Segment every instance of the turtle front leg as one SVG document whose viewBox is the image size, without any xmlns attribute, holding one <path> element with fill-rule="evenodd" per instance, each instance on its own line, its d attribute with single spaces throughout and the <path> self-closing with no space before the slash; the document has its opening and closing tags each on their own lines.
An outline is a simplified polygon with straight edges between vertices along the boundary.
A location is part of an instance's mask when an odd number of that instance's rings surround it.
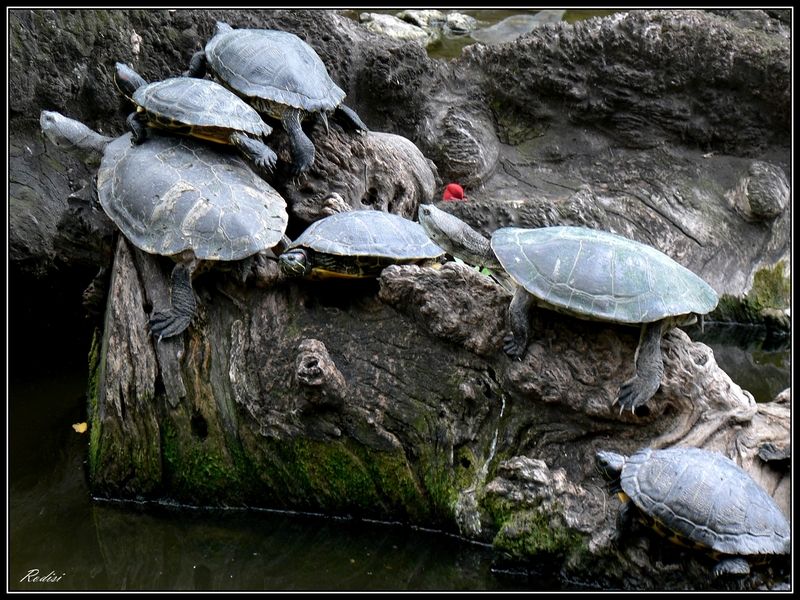
<svg viewBox="0 0 800 600">
<path fill-rule="evenodd" d="M 171 337 L 182 333 L 190 324 L 196 309 L 196 303 L 191 283 L 192 274 L 197 263 L 195 260 L 176 263 L 171 274 L 171 305 L 168 310 L 153 313 L 150 320 L 150 331 L 157 336 L 159 341 L 163 338 Z"/>
<path fill-rule="evenodd" d="M 663 373 L 663 363 L 660 345 L 665 321 L 642 324 L 639 344 L 635 354 L 635 364 L 636 370 L 634 376 L 621 385 L 616 401 L 620 404 L 620 413 L 627 408 L 635 413 L 636 408 L 644 405 L 655 393 L 660 385 Z"/>
<path fill-rule="evenodd" d="M 230 141 L 245 157 L 253 162 L 262 174 L 271 175 L 277 161 L 277 156 L 274 151 L 263 143 L 238 132 L 233 132 L 230 137 Z"/>
<path fill-rule="evenodd" d="M 616 520 L 616 528 L 612 535 L 612 542 L 618 545 L 624 540 L 626 536 L 635 532 L 636 526 L 636 517 L 637 509 L 631 500 L 626 497 L 622 502 Z"/>
<path fill-rule="evenodd" d="M 529 331 L 529 322 L 528 315 L 529 309 L 533 303 L 533 297 L 521 286 L 518 285 L 508 310 L 508 319 L 511 332 L 503 338 L 504 344 L 503 349 L 510 357 L 520 359 L 524 353 L 527 347 Z"/>
<path fill-rule="evenodd" d="M 292 173 L 296 175 L 307 170 L 313 165 L 315 158 L 315 149 L 312 142 L 303 131 L 300 123 L 301 112 L 299 109 L 289 108 L 283 112 L 282 123 L 284 128 L 288 134 L 293 157 L 293 162 L 291 168 Z"/>
<path fill-rule="evenodd" d="M 368 132 L 369 130 L 354 110 L 341 103 L 336 110 L 336 116 L 348 126 L 360 132 Z"/>
<path fill-rule="evenodd" d="M 202 50 L 197 52 L 192 57 L 188 69 L 182 73 L 182 76 L 187 77 L 203 78 L 205 76 L 207 68 L 207 61 L 205 51 Z"/>
<path fill-rule="evenodd" d="M 142 113 L 136 110 L 129 115 L 126 121 L 128 127 L 132 134 L 132 144 L 140 144 L 146 140 L 147 136 L 147 126 Z"/>
</svg>

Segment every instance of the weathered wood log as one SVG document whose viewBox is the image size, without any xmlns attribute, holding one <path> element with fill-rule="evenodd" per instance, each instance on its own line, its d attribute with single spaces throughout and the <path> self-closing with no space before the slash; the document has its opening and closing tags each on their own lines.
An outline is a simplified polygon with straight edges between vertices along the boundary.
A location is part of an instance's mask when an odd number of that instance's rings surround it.
<svg viewBox="0 0 800 600">
<path fill-rule="evenodd" d="M 324 127 L 318 123 L 310 133 L 317 150 L 317 157 L 313 166 L 304 177 L 279 179 L 274 182 L 277 189 L 287 201 L 292 215 L 305 225 L 336 212 L 351 210 L 373 209 L 389 212 L 413 219 L 419 204 L 430 201 L 436 191 L 436 167 L 411 141 L 399 135 L 372 131 L 359 135 L 345 133 L 336 125 L 332 123 L 330 133 L 326 135 Z M 287 136 L 279 136 L 282 140 L 276 145 L 279 152 L 288 152 Z"/>
<path fill-rule="evenodd" d="M 510 361 L 501 351 L 509 293 L 475 270 L 452 262 L 439 268 L 408 266 L 386 268 L 378 281 L 313 282 L 279 281 L 270 287 L 250 287 L 222 272 L 208 272 L 194 283 L 200 300 L 196 322 L 181 337 L 157 342 L 146 331 L 146 309 L 165 300 L 170 262 L 132 249 L 121 239 L 117 251 L 104 335 L 97 354 L 90 455 L 93 491 L 102 496 L 177 500 L 189 503 L 260 506 L 387 519 L 450 530 L 472 539 L 487 541 L 517 560 L 555 556 L 573 576 L 593 573 L 595 563 L 611 564 L 602 580 L 627 585 L 707 585 L 702 560 L 687 554 L 661 566 L 648 548 L 633 547 L 621 553 L 612 543 L 615 506 L 592 462 L 598 447 L 629 453 L 643 446 L 689 445 L 716 449 L 732 456 L 760 479 L 788 511 L 784 472 L 777 478 L 765 463 L 754 458 L 761 441 L 788 439 L 788 407 L 761 408 L 717 366 L 710 350 L 677 330 L 663 338 L 664 378 L 645 418 L 620 413 L 612 404 L 619 384 L 630 375 L 639 332 L 635 328 L 587 322 L 543 311 L 533 314 L 535 335 L 522 361 Z M 688 579 L 674 563 L 693 565 Z"/>
</svg>

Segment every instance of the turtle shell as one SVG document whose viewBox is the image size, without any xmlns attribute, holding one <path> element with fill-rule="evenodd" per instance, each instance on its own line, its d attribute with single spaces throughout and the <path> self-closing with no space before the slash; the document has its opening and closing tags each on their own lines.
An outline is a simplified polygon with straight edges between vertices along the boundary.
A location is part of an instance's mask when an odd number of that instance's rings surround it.
<svg viewBox="0 0 800 600">
<path fill-rule="evenodd" d="M 290 106 L 310 112 L 332 110 L 340 104 L 345 96 L 345 92 L 335 84 L 328 74 L 326 67 L 313 48 L 294 34 L 282 31 L 254 29 L 233 29 L 218 26 L 217 34 L 209 41 L 205 48 L 206 58 L 216 76 L 237 93 L 249 99 L 261 99 L 277 104 Z"/>
<path fill-rule="evenodd" d="M 744 471 L 728 458 L 720 454 L 696 448 L 675 448 L 656 450 L 645 448 L 628 457 L 622 470 L 621 487 L 638 508 L 668 529 L 697 544 L 722 553 L 737 555 L 781 554 L 790 552 L 790 527 L 784 515 L 769 495 Z"/>
<path fill-rule="evenodd" d="M 535 229 L 503 228 L 496 231 L 491 238 L 491 246 L 501 264 L 514 280 L 531 294 L 557 310 L 586 318 L 629 324 L 653 322 L 668 317 L 692 313 L 704 314 L 714 309 L 718 300 L 716 292 L 702 279 L 663 253 L 647 245 L 607 232 L 585 228 L 561 226 Z"/>
<path fill-rule="evenodd" d="M 134 102 L 161 123 L 168 126 L 172 123 L 189 125 L 200 137 L 204 130 L 223 129 L 241 131 L 257 136 L 268 136 L 273 129 L 264 122 L 254 108 L 225 87 L 211 80 L 180 77 L 164 80 L 139 87 L 132 96 Z"/>
<path fill-rule="evenodd" d="M 428 237 L 421 225 L 398 215 L 374 210 L 362 210 L 337 213 L 314 222 L 290 245 L 290 249 L 299 247 L 308 248 L 318 253 L 336 256 L 384 258 L 399 261 L 406 261 L 432 259 L 442 256 L 445 252 Z"/>
<path fill-rule="evenodd" d="M 281 240 L 288 221 L 285 201 L 267 182 L 255 175 L 242 159 L 235 155 L 217 152 L 192 138 L 152 135 L 148 144 L 132 145 L 130 133 L 111 142 L 106 148 L 97 176 L 98 196 L 103 209 L 131 242 L 145 252 L 162 255 L 172 255 L 191 249 L 198 259 L 229 261 L 241 259 L 274 246 Z"/>
</svg>

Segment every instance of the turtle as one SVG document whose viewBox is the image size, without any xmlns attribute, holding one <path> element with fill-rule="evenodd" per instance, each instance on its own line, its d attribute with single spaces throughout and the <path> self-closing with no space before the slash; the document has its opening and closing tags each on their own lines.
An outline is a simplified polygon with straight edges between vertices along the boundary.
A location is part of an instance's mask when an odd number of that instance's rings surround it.
<svg viewBox="0 0 800 600">
<path fill-rule="evenodd" d="M 275 152 L 259 140 L 271 135 L 272 127 L 263 121 L 257 111 L 238 96 L 223 86 L 210 80 L 176 77 L 149 84 L 127 64 L 115 63 L 115 81 L 117 86 L 137 107 L 128 117 L 127 122 L 134 143 L 141 143 L 147 138 L 147 126 L 161 128 L 217 143 L 233 145 L 246 157 L 253 162 L 262 175 L 270 175 L 277 160 Z"/>
<path fill-rule="evenodd" d="M 712 574 L 747 575 L 750 571 L 749 558 L 790 553 L 791 532 L 789 523 L 777 504 L 753 478 L 729 458 L 719 453 L 693 447 L 674 447 L 665 449 L 642 448 L 629 457 L 609 451 L 596 451 L 595 462 L 601 472 L 610 482 L 610 493 L 618 495 L 623 504 L 619 514 L 620 525 L 624 528 L 637 519 L 653 527 L 676 543 L 708 551 L 717 561 Z"/>
<path fill-rule="evenodd" d="M 364 278 L 377 277 L 386 266 L 393 264 L 416 264 L 437 259 L 443 256 L 444 251 L 431 241 L 419 224 L 398 215 L 374 210 L 361 210 L 336 213 L 314 222 L 279 256 L 279 265 L 283 274 L 289 277 L 308 277 L 318 279 L 331 277 L 350 278 Z"/>
<path fill-rule="evenodd" d="M 528 309 L 535 305 L 583 319 L 640 326 L 640 337 L 635 356 L 635 372 L 632 378 L 623 383 L 614 402 L 635 413 L 657 392 L 663 372 L 660 342 L 664 333 L 673 327 L 690 324 L 716 307 L 719 298 L 713 288 L 697 275 L 655 248 L 610 232 L 583 227 L 559 226 L 532 229 L 509 227 L 497 229 L 489 240 L 458 218 L 431 205 L 420 205 L 419 220 L 432 240 L 451 254 L 471 264 L 482 264 L 491 269 L 502 268 L 517 285 L 508 312 L 509 334 L 505 336 L 503 349 L 510 357 L 520 359 L 526 350 L 529 336 Z"/>
<path fill-rule="evenodd" d="M 194 54 L 184 75 L 190 77 L 203 77 L 207 70 L 221 83 L 246 100 L 258 110 L 281 122 L 288 135 L 293 157 L 291 171 L 295 174 L 303 173 L 314 164 L 315 146 L 302 130 L 301 121 L 308 114 L 317 113 L 328 129 L 327 112 L 335 110 L 345 123 L 359 132 L 368 132 L 367 126 L 353 110 L 342 103 L 346 93 L 335 84 L 328 74 L 326 67 L 313 48 L 296 35 L 285 31 L 261 29 L 234 29 L 224 22 L 217 22 L 215 34 L 202 50 Z"/>
<path fill-rule="evenodd" d="M 285 200 L 265 181 L 254 173 L 239 156 L 215 152 L 213 147 L 191 138 L 154 134 L 148 144 L 136 145 L 131 143 L 132 134 L 128 133 L 115 139 L 100 135 L 82 123 L 52 111 L 41 111 L 40 122 L 42 130 L 57 147 L 82 149 L 90 154 L 103 153 L 97 175 L 97 196 L 104 211 L 133 245 L 148 253 L 172 257 L 177 262 L 171 273 L 171 306 L 166 310 L 153 313 L 150 320 L 150 331 L 160 339 L 178 335 L 188 327 L 195 312 L 196 304 L 192 287 L 192 276 L 200 264 L 211 264 L 205 261 L 239 261 L 289 242 L 284 234 L 288 220 Z"/>
</svg>

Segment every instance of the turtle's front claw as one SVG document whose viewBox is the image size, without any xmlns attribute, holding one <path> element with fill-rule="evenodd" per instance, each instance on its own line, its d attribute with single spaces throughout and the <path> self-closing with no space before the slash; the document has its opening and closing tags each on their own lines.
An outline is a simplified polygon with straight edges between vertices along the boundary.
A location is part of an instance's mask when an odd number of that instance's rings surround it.
<svg viewBox="0 0 800 600">
<path fill-rule="evenodd" d="M 612 406 L 618 402 L 620 405 L 620 415 L 624 410 L 628 409 L 633 413 L 638 415 L 645 411 L 644 405 L 654 394 L 658 386 L 654 389 L 650 389 L 646 381 L 644 383 L 639 377 L 635 376 L 621 385 L 618 395 Z"/>
<path fill-rule="evenodd" d="M 262 171 L 270 174 L 273 173 L 277 160 L 277 156 L 273 154 L 272 156 L 263 156 L 255 161 L 256 166 Z"/>
</svg>

